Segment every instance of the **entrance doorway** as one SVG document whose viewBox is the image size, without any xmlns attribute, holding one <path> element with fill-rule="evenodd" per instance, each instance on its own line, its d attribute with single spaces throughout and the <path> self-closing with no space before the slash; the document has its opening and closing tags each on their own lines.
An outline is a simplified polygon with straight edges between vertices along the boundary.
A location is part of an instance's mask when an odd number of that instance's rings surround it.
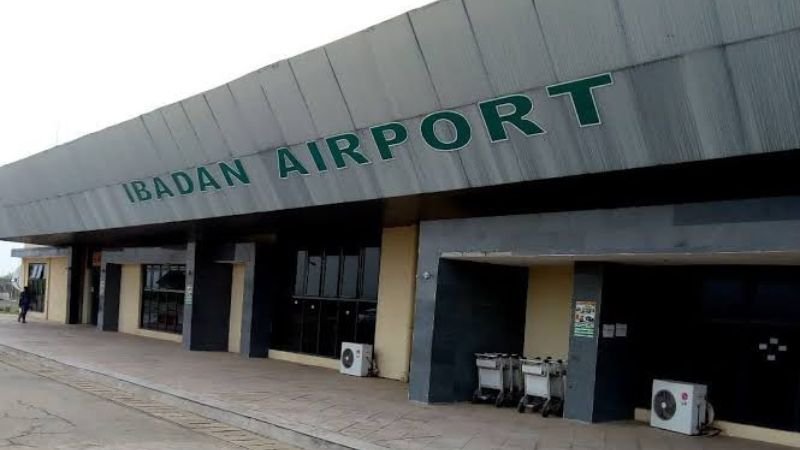
<svg viewBox="0 0 800 450">
<path fill-rule="evenodd" d="M 98 323 L 99 306 L 100 286 L 100 266 L 93 266 L 90 270 L 90 304 L 91 309 L 90 320 L 91 324 L 96 326 Z"/>
</svg>

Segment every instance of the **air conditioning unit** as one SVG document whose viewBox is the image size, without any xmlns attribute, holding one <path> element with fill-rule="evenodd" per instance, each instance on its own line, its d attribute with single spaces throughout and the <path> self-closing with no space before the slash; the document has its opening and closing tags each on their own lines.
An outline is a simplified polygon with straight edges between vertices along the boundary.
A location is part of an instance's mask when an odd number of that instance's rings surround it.
<svg viewBox="0 0 800 450">
<path fill-rule="evenodd" d="M 706 399 L 707 389 L 706 385 L 660 380 L 654 380 L 653 384 L 650 425 L 654 427 L 689 435 L 699 435 L 707 424 L 707 411 L 708 405 Z"/>
<path fill-rule="evenodd" d="M 350 343 L 344 342 L 342 345 L 340 361 L 340 373 L 355 376 L 368 376 L 372 367 L 373 353 L 372 345 L 366 344 Z"/>
</svg>

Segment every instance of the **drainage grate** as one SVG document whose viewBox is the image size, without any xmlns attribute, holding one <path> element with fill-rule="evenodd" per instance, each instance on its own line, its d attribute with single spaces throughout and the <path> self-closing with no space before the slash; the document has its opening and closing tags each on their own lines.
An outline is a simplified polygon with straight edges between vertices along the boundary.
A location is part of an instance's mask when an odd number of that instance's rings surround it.
<svg viewBox="0 0 800 450">
<path fill-rule="evenodd" d="M 220 440 L 232 445 L 253 450 L 298 450 L 296 447 L 238 428 L 162 403 L 155 401 L 112 387 L 100 384 L 81 377 L 65 367 L 58 367 L 58 363 L 48 361 L 46 363 L 31 355 L 20 354 L 0 348 L 0 362 L 63 384 L 93 395 L 188 429 Z"/>
</svg>

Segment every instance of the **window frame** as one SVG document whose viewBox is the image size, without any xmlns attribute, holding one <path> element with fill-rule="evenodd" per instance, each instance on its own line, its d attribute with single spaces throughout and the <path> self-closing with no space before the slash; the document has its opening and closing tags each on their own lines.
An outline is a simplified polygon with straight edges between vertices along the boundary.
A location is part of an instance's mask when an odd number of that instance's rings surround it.
<svg viewBox="0 0 800 450">
<path fill-rule="evenodd" d="M 278 309 L 287 316 L 280 319 L 286 322 L 282 327 L 273 329 L 278 335 L 274 336 L 273 347 L 280 350 L 323 357 L 338 358 L 342 342 L 349 341 L 374 344 L 381 248 L 377 245 L 296 246 L 294 253 L 294 271 L 287 294 L 282 301 L 284 305 Z M 348 268 L 352 270 L 353 256 L 357 256 L 355 279 L 348 282 L 345 278 Z M 310 266 L 312 260 L 320 262 L 320 267 L 313 270 Z M 309 281 L 316 290 L 309 293 Z M 318 276 L 319 280 L 308 280 L 312 276 Z M 365 280 L 370 274 L 375 280 Z M 334 284 L 336 293 L 332 295 Z M 369 285 L 369 293 L 364 287 Z M 333 262 L 337 267 L 330 267 Z M 330 277 L 335 276 L 335 281 Z"/>
<path fill-rule="evenodd" d="M 141 284 L 139 318 L 139 329 L 181 335 L 183 331 L 183 312 L 185 297 L 185 286 L 186 264 L 142 264 L 141 269 Z M 180 289 L 172 288 L 162 288 L 157 286 L 158 282 L 171 273 L 179 270 L 183 275 L 183 281 Z"/>
<path fill-rule="evenodd" d="M 48 263 L 44 262 L 30 262 L 28 265 L 28 271 L 26 280 L 26 284 L 32 292 L 32 297 L 30 301 L 29 310 L 33 312 L 44 313 L 46 300 L 48 267 Z M 35 287 L 31 280 L 37 280 Z"/>
</svg>

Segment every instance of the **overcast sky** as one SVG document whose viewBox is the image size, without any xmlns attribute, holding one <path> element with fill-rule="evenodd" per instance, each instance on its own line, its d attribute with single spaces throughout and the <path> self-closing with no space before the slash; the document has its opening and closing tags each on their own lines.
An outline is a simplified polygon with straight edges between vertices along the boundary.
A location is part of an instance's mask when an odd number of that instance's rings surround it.
<svg viewBox="0 0 800 450">
<path fill-rule="evenodd" d="M 0 166 L 224 83 L 256 69 L 348 35 L 432 1 L 428 0 L 217 0 L 128 0 L 100 1 L 27 0 L 0 3 Z M 0 242 L 0 274 L 9 272 L 18 262 L 8 256 L 12 244 Z"/>
</svg>

